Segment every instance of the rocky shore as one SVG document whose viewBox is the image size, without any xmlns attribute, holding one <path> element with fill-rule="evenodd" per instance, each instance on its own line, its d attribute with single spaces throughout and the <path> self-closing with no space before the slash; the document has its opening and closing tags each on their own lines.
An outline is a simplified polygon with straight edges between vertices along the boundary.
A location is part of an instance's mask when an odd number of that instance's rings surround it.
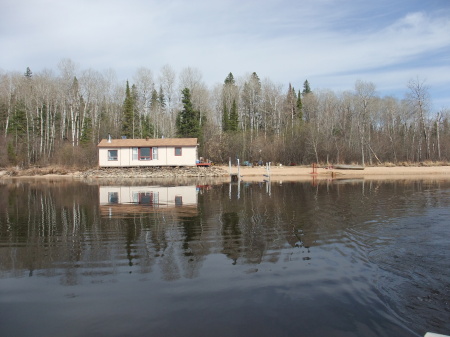
<svg viewBox="0 0 450 337">
<path fill-rule="evenodd" d="M 212 167 L 144 167 L 122 168 L 104 168 L 90 169 L 80 173 L 80 177 L 91 178 L 164 178 L 187 177 L 222 177 L 227 175 L 227 172 L 223 168 L 211 166 Z"/>
<path fill-rule="evenodd" d="M 79 171 L 74 171 L 59 167 L 55 167 L 20 169 L 13 168 L 8 170 L 0 171 L 0 176 L 5 178 L 10 177 L 16 177 L 61 176 L 85 178 L 166 178 L 191 177 L 223 177 L 228 175 L 228 172 L 222 167 L 210 166 L 212 167 L 143 167 L 121 168 L 96 168 Z"/>
</svg>

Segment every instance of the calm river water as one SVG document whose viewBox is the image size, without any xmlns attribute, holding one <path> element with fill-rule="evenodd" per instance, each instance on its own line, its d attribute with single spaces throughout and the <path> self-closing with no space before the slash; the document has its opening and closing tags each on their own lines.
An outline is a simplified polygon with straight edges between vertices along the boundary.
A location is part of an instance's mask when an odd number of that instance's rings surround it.
<svg viewBox="0 0 450 337">
<path fill-rule="evenodd" d="M 151 181 L 80 182 L 69 180 L 6 180 L 0 183 L 0 336 L 246 336 L 346 336 L 422 336 L 428 331 L 450 335 L 450 181 L 349 181 L 230 183 L 160 182 Z"/>
</svg>

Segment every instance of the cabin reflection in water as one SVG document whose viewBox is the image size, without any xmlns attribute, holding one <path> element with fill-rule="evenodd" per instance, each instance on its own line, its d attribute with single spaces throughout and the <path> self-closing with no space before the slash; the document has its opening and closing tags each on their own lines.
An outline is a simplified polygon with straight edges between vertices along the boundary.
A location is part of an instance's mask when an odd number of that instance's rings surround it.
<svg viewBox="0 0 450 337">
<path fill-rule="evenodd" d="M 162 186 L 100 186 L 99 191 L 100 211 L 102 216 L 106 217 L 115 218 L 127 217 L 136 214 L 163 212 L 173 212 L 180 216 L 193 216 L 197 214 L 197 187 L 194 185 L 190 186 L 172 186 L 168 187 Z"/>
</svg>

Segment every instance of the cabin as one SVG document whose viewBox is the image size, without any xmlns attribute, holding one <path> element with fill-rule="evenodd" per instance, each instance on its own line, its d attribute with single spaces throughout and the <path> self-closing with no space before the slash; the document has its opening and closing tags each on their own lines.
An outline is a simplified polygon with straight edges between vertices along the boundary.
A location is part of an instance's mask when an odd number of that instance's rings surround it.
<svg viewBox="0 0 450 337">
<path fill-rule="evenodd" d="M 109 137 L 101 141 L 98 145 L 99 167 L 138 167 L 161 166 L 196 166 L 197 160 L 197 138 L 184 138 L 132 139 L 113 139 Z"/>
</svg>

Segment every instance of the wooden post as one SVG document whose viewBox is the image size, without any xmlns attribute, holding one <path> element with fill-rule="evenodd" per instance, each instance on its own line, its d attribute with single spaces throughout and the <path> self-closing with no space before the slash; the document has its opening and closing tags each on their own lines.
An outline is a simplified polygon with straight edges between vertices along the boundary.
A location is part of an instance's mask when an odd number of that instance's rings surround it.
<svg viewBox="0 0 450 337">
<path fill-rule="evenodd" d="M 238 173 L 237 173 L 239 180 L 240 178 L 240 163 L 239 159 L 237 159 Z"/>
<path fill-rule="evenodd" d="M 314 163 L 312 165 L 312 172 L 309 174 L 318 174 L 317 169 L 317 165 L 318 164 Z"/>
</svg>

